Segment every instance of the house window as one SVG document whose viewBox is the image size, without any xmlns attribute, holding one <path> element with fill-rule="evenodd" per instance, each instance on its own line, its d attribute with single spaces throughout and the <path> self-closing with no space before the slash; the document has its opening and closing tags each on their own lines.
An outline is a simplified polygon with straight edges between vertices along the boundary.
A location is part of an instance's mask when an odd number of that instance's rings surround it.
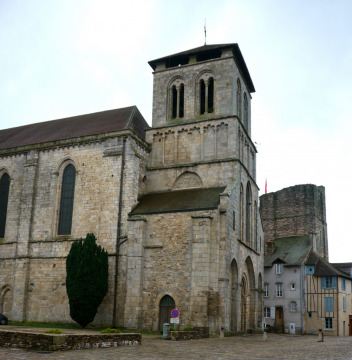
<svg viewBox="0 0 352 360">
<path fill-rule="evenodd" d="M 325 318 L 325 329 L 330 329 L 334 328 L 332 326 L 332 318 L 328 317 L 330 318 Z"/>
<path fill-rule="evenodd" d="M 8 174 L 4 173 L 1 177 L 0 182 L 0 238 L 4 238 L 5 234 L 5 229 L 7 213 L 8 200 L 9 192 L 10 179 Z"/>
<path fill-rule="evenodd" d="M 290 285 L 290 289 L 291 291 L 295 291 L 296 289 L 295 283 L 291 283 Z"/>
<path fill-rule="evenodd" d="M 308 318 L 312 318 L 312 312 L 308 312 Z"/>
<path fill-rule="evenodd" d="M 275 265 L 275 273 L 277 274 L 281 274 L 282 272 L 282 263 L 278 263 L 276 264 Z"/>
<path fill-rule="evenodd" d="M 334 310 L 334 298 L 332 297 L 325 297 L 325 312 L 333 312 Z"/>
<path fill-rule="evenodd" d="M 276 297 L 282 297 L 283 293 L 282 288 L 282 283 L 276 283 L 275 285 L 276 293 Z"/>
<path fill-rule="evenodd" d="M 341 288 L 342 290 L 346 290 L 346 279 L 342 278 Z"/>
<path fill-rule="evenodd" d="M 291 301 L 293 302 L 290 302 L 290 311 L 292 312 L 296 312 L 297 310 L 297 303 L 295 301 Z"/>
<path fill-rule="evenodd" d="M 264 317 L 266 318 L 270 318 L 270 308 L 268 307 L 264 307 Z"/>
<path fill-rule="evenodd" d="M 264 284 L 264 297 L 269 297 L 269 284 Z"/>
<path fill-rule="evenodd" d="M 321 287 L 324 289 L 335 289 L 337 286 L 337 281 L 336 276 L 326 276 L 321 278 Z"/>
<path fill-rule="evenodd" d="M 60 206 L 59 218 L 58 235 L 67 235 L 71 234 L 73 207 L 74 198 L 75 180 L 76 172 L 75 167 L 70 163 L 64 170 L 63 174 L 61 195 Z"/>
<path fill-rule="evenodd" d="M 346 311 L 347 308 L 346 297 L 343 297 L 343 311 Z"/>
</svg>

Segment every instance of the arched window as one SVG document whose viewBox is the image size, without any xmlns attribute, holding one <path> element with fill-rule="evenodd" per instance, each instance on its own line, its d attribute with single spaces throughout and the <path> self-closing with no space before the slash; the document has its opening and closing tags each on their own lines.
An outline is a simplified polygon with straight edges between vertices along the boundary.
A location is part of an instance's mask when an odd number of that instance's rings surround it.
<svg viewBox="0 0 352 360">
<path fill-rule="evenodd" d="M 214 111 L 214 79 L 211 77 L 205 80 L 203 79 L 200 80 L 200 113 L 201 115 L 211 113 L 215 112 Z"/>
<path fill-rule="evenodd" d="M 4 238 L 7 213 L 8 200 L 9 192 L 10 179 L 8 174 L 4 173 L 1 177 L 0 182 L 0 238 Z"/>
<path fill-rule="evenodd" d="M 62 187 L 60 205 L 59 220 L 58 231 L 58 235 L 67 235 L 71 234 L 72 221 L 73 207 L 74 198 L 75 180 L 76 172 L 75 168 L 72 164 L 68 164 L 64 170 L 63 174 L 62 183 Z"/>
<path fill-rule="evenodd" d="M 244 125 L 246 130 L 248 131 L 248 102 L 246 93 L 244 93 L 244 113 L 243 115 L 244 119 L 243 118 Z"/>
<path fill-rule="evenodd" d="M 246 193 L 246 241 L 249 245 L 251 242 L 251 201 L 252 203 L 251 187 L 249 181 L 247 184 Z"/>
<path fill-rule="evenodd" d="M 241 84 L 239 78 L 237 81 L 237 115 L 240 120 L 241 120 L 242 116 L 242 99 Z"/>
<path fill-rule="evenodd" d="M 171 115 L 172 119 L 181 118 L 185 117 L 184 116 L 184 84 L 177 80 L 177 84 L 176 85 L 172 85 L 171 90 Z"/>
</svg>

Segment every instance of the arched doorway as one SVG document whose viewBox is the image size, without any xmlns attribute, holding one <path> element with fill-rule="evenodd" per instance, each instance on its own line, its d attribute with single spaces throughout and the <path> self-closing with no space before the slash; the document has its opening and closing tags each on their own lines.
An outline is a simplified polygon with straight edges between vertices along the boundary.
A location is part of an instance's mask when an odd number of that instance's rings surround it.
<svg viewBox="0 0 352 360">
<path fill-rule="evenodd" d="M 159 308 L 159 329 L 163 329 L 163 324 L 166 323 L 170 323 L 171 311 L 176 307 L 174 299 L 170 296 L 169 295 L 165 295 L 160 301 Z"/>
<path fill-rule="evenodd" d="M 247 328 L 247 297 L 248 291 L 246 278 L 244 277 L 243 276 L 241 283 L 241 330 L 245 332 L 246 332 Z"/>
</svg>

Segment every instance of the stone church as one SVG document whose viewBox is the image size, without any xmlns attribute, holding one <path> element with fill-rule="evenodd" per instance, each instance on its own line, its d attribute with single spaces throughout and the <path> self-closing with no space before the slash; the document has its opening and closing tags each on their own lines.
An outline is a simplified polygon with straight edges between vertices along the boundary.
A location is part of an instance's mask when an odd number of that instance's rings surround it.
<svg viewBox="0 0 352 360">
<path fill-rule="evenodd" d="M 180 326 L 205 326 L 216 332 L 222 326 L 232 331 L 262 328 L 263 251 L 264 240 L 258 207 L 258 187 L 256 183 L 256 149 L 251 139 L 251 95 L 255 90 L 247 67 L 237 44 L 206 45 L 148 62 L 154 75 L 152 128 L 148 124 L 135 106 L 23 126 L 0 131 L 0 311 L 15 321 L 71 322 L 65 283 L 65 260 L 72 243 L 92 232 L 109 254 L 109 291 L 97 313 L 94 323 L 132 328 L 157 329 L 170 320 L 170 309 L 177 308 L 180 312 Z"/>
</svg>

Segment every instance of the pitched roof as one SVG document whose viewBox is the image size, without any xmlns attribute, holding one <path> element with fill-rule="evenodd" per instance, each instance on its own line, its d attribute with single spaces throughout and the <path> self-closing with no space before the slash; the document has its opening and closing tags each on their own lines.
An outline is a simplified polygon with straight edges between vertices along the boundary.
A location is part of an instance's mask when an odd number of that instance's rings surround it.
<svg viewBox="0 0 352 360">
<path fill-rule="evenodd" d="M 145 129 L 149 127 L 147 123 L 139 111 L 136 106 L 82 115 L 72 117 L 26 125 L 18 127 L 0 130 L 0 149 L 4 149 L 47 142 L 105 133 L 113 132 L 127 129 L 131 129 L 145 140 Z"/>
<path fill-rule="evenodd" d="M 218 187 L 216 188 L 210 188 L 194 189 L 180 190 L 147 194 L 140 197 L 139 202 L 129 215 L 138 215 L 153 214 L 173 212 L 177 212 L 194 211 L 216 209 L 220 203 L 220 199 L 219 195 L 224 191 L 225 187 Z"/>
<path fill-rule="evenodd" d="M 301 265 L 308 254 L 311 248 L 310 237 L 308 234 L 303 236 L 299 236 L 283 238 L 275 239 L 274 242 L 276 249 L 273 254 L 265 255 L 264 262 L 264 266 L 272 266 L 273 263 L 278 260 L 282 261 L 286 265 Z"/>
<path fill-rule="evenodd" d="M 228 48 L 232 50 L 234 56 L 237 64 L 240 69 L 249 89 L 251 93 L 256 91 L 255 89 L 247 67 L 241 52 L 237 43 L 229 43 L 227 44 L 220 44 L 206 45 L 195 48 L 164 57 L 149 61 L 149 65 L 155 70 L 158 63 L 165 62 L 168 67 L 172 67 L 177 66 L 180 64 L 187 64 L 190 56 L 195 55 L 199 56 L 200 59 L 221 58 L 221 50 Z"/>
<path fill-rule="evenodd" d="M 312 251 L 309 257 L 306 262 L 306 265 L 314 265 L 315 267 L 314 276 L 339 276 L 350 279 L 351 277 L 346 273 L 337 268 L 313 251 Z"/>
</svg>

